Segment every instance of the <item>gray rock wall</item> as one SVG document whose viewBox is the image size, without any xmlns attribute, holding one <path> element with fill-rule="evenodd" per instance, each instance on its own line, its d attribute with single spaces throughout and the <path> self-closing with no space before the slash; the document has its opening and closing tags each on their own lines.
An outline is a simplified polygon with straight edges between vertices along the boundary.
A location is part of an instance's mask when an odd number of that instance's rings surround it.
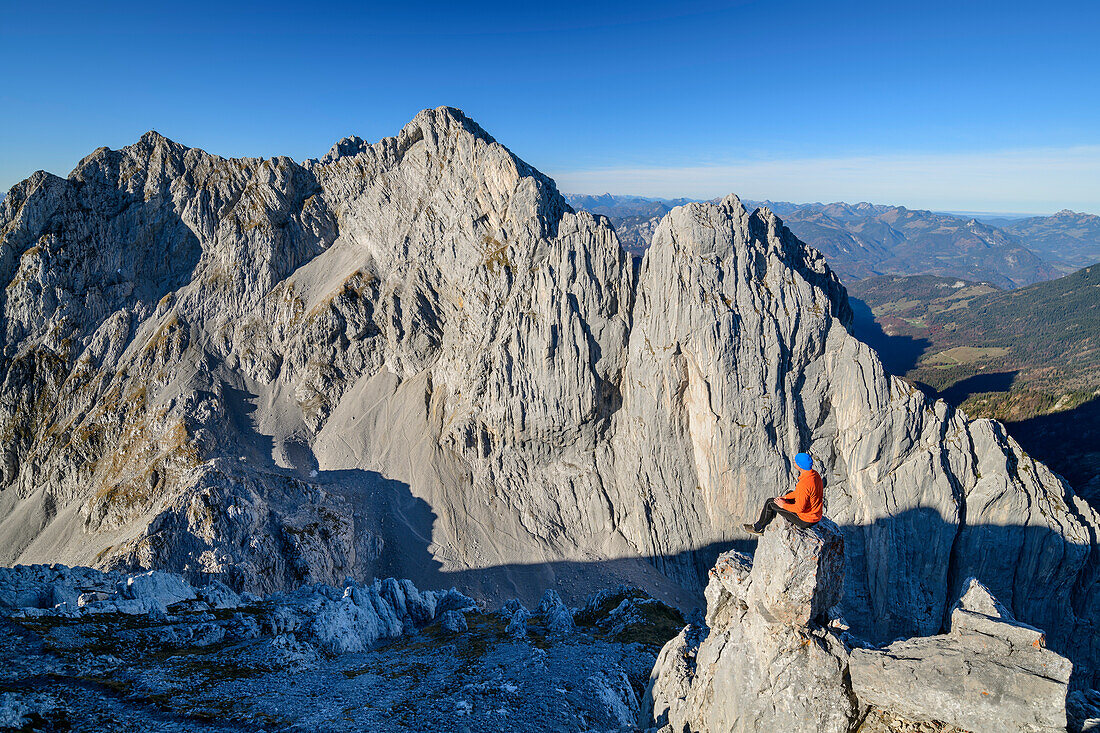
<svg viewBox="0 0 1100 733">
<path fill-rule="evenodd" d="M 885 374 L 873 351 L 850 336 L 846 295 L 820 254 L 802 244 L 766 209 L 748 213 L 736 198 L 676 208 L 662 220 L 636 275 L 605 219 L 570 211 L 550 180 L 522 162 L 461 113 L 444 108 L 422 112 L 397 136 L 371 145 L 349 137 L 319 161 L 224 159 L 150 133 L 122 151 L 97 150 L 66 179 L 37 173 L 0 201 L 0 436 L 0 562 L 58 561 L 126 569 L 159 567 L 256 591 L 387 574 L 443 584 L 459 575 L 470 593 L 517 596 L 567 568 L 578 587 L 628 580 L 669 595 L 701 588 L 716 548 L 741 538 L 736 527 L 795 479 L 790 456 L 808 448 L 825 465 L 827 513 L 845 534 L 847 575 L 842 611 L 855 630 L 875 641 L 940 632 L 964 578 L 977 577 L 1022 620 L 1047 629 L 1051 648 L 1071 655 L 1082 673 L 1097 656 L 1096 515 L 1045 467 L 1029 459 L 995 422 L 973 421 Z"/>
</svg>

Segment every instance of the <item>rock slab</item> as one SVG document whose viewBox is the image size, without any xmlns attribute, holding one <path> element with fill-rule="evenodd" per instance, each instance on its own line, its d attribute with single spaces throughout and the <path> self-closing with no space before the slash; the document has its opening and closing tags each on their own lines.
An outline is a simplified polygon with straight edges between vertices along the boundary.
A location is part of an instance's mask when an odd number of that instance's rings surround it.
<svg viewBox="0 0 1100 733">
<path fill-rule="evenodd" d="M 977 733 L 997 733 L 1003 731 L 1049 732 L 1067 729 L 1066 702 L 1072 666 L 1068 660 L 1045 647 L 1044 632 L 1016 621 L 982 584 L 971 577 L 965 593 L 952 609 L 949 634 L 899 641 L 879 650 L 855 649 L 851 653 L 850 670 L 853 689 L 861 701 L 922 721 L 941 721 Z"/>
</svg>

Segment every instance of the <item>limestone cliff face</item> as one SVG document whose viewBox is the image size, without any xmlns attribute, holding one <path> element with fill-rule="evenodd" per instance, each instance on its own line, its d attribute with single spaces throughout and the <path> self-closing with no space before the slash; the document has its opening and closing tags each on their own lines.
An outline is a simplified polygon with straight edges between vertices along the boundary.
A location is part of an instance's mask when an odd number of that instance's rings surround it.
<svg viewBox="0 0 1100 733">
<path fill-rule="evenodd" d="M 879 641 L 937 633 L 943 627 L 949 599 L 958 596 L 965 578 L 978 577 L 1022 619 L 1049 630 L 1059 649 L 1080 646 L 1081 655 L 1091 658 L 1098 596 L 1094 579 L 1096 514 L 1047 468 L 1029 458 L 993 420 L 972 420 L 885 373 L 875 353 L 848 333 L 851 315 L 845 294 L 819 254 L 796 240 L 767 209 L 748 214 L 732 196 L 719 205 L 693 204 L 672 210 L 660 225 L 639 275 L 618 426 L 614 439 L 624 500 L 632 486 L 642 495 L 635 509 L 656 531 L 639 531 L 639 541 L 654 556 L 683 558 L 686 550 L 733 539 L 741 518 L 754 517 L 762 500 L 791 484 L 793 454 L 808 448 L 825 467 L 827 515 L 844 528 L 848 564 L 843 614 L 864 636 Z M 692 577 L 694 569 L 673 568 L 680 578 Z"/>
<path fill-rule="evenodd" d="M 996 423 L 972 420 L 888 377 L 870 349 L 850 336 L 847 297 L 820 254 L 800 243 L 768 210 L 746 211 L 736 198 L 676 208 L 661 223 L 637 273 L 604 219 L 571 211 L 548 179 L 519 160 L 460 112 L 444 108 L 422 112 L 397 136 L 373 144 L 346 138 L 319 161 L 225 159 L 149 134 L 123 151 L 95 151 L 66 179 L 37 173 L 0 201 L 0 416 L 0 562 L 51 561 L 211 574 L 253 590 L 388 574 L 428 583 L 441 571 L 486 594 L 522 594 L 524 574 L 576 573 L 594 580 L 614 573 L 657 590 L 700 589 L 716 545 L 735 539 L 740 522 L 794 479 L 789 456 L 809 448 L 826 466 L 827 512 L 845 533 L 847 574 L 843 611 L 853 627 L 874 640 L 938 632 L 964 578 L 977 577 L 1022 620 L 1047 629 L 1052 647 L 1089 660 L 1100 606 L 1093 574 L 1097 517 L 1044 467 L 1030 460 Z"/>
<path fill-rule="evenodd" d="M 16 187 L 3 205 L 4 381 L 0 423 L 4 432 L 4 561 L 41 557 L 224 573 L 244 586 L 274 587 L 299 579 L 332 579 L 367 571 L 383 547 L 412 563 L 429 564 L 428 542 L 444 567 L 478 567 L 567 555 L 588 539 L 570 528 L 600 526 L 596 558 L 609 542 L 608 505 L 589 493 L 597 472 L 594 451 L 615 409 L 632 296 L 630 268 L 607 223 L 569 211 L 550 180 L 531 170 L 460 113 L 442 108 L 420 114 L 399 136 L 373 145 L 344 140 L 322 161 L 228 160 L 180 146 L 152 133 L 124 151 L 96 151 L 65 181 L 41 173 Z"/>
</svg>

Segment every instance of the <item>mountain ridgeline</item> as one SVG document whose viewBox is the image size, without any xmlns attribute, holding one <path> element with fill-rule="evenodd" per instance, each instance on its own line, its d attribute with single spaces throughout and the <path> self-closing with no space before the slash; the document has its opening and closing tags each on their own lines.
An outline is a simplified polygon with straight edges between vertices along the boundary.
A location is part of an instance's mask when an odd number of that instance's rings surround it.
<svg viewBox="0 0 1100 733">
<path fill-rule="evenodd" d="M 1032 217 L 998 223 L 1002 228 L 1024 239 L 1028 247 L 1044 257 L 1076 267 L 1084 267 L 1100 261 L 1100 216 L 1075 212 L 1067 209 L 1047 217 Z"/>
<path fill-rule="evenodd" d="M 391 575 L 428 587 L 452 584 L 482 598 L 527 597 L 552 583 L 571 599 L 593 587 L 628 580 L 665 597 L 697 595 L 718 552 L 743 539 L 740 524 L 793 479 L 792 455 L 807 449 L 819 459 L 828 482 L 826 512 L 844 535 L 845 584 L 840 609 L 855 632 L 872 641 L 938 633 L 968 577 L 978 578 L 1018 619 L 1047 630 L 1051 647 L 1073 659 L 1080 683 L 1091 684 L 1099 655 L 1098 517 L 1062 480 L 1022 451 L 997 422 L 972 419 L 887 374 L 872 349 L 854 337 L 848 296 L 821 253 L 804 245 L 767 207 L 748 211 L 736 197 L 675 207 L 663 216 L 637 269 L 607 219 L 571 209 L 552 181 L 524 163 L 456 109 L 420 112 L 397 136 L 372 144 L 348 137 L 319 160 L 221 158 L 150 133 L 122 150 L 97 149 L 65 179 L 39 172 L 13 188 L 0 206 L 0 431 L 4 435 L 0 505 L 0 562 L 66 562 L 120 571 L 154 567 L 254 591 Z"/>
<path fill-rule="evenodd" d="M 769 208 L 778 215 L 797 237 L 824 253 L 835 272 L 847 283 L 879 275 L 933 275 L 992 283 L 1003 288 L 1017 287 L 1058 277 L 1100 260 L 1100 216 L 1064 211 L 1049 217 L 982 220 L 942 213 L 866 203 L 797 204 L 765 201 L 748 203 Z M 625 248 L 636 254 L 645 251 L 657 222 L 672 207 L 684 201 L 606 195 L 598 196 L 567 195 L 572 206 L 610 217 Z"/>
</svg>

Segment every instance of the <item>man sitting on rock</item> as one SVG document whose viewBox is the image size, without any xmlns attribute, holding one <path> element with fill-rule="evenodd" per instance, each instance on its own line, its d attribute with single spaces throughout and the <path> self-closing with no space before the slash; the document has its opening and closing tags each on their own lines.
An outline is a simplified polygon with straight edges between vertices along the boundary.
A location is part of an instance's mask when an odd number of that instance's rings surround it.
<svg viewBox="0 0 1100 733">
<path fill-rule="evenodd" d="M 814 470 L 811 456 L 806 453 L 798 453 L 795 457 L 795 463 L 801 470 L 801 474 L 794 490 L 780 497 L 768 499 L 765 503 L 759 518 L 755 524 L 743 524 L 744 529 L 752 534 L 761 535 L 778 513 L 792 524 L 801 528 L 811 527 L 823 517 L 823 484 L 820 475 Z"/>
</svg>

